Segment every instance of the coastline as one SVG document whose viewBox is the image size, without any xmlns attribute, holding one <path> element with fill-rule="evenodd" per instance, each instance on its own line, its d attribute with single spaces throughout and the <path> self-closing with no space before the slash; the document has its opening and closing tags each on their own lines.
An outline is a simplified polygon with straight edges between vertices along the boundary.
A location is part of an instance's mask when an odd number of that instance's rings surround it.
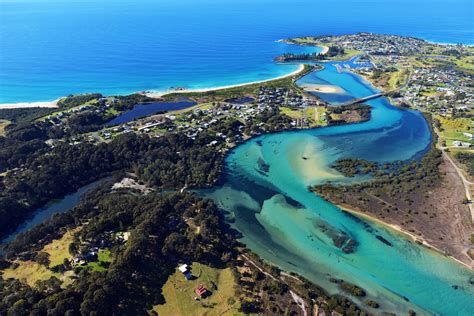
<svg viewBox="0 0 474 316">
<path fill-rule="evenodd" d="M 249 82 L 238 84 L 207 88 L 197 89 L 181 90 L 173 91 L 175 90 L 170 90 L 159 92 L 137 92 L 151 98 L 159 98 L 165 95 L 172 94 L 202 93 L 216 91 L 221 90 L 241 87 L 251 85 L 263 83 L 295 76 L 303 72 L 305 68 L 303 63 L 299 65 L 298 69 L 290 73 L 276 77 L 257 81 Z"/>
<path fill-rule="evenodd" d="M 3 109 L 9 109 L 30 108 L 58 108 L 57 102 L 58 104 L 59 99 L 57 99 L 52 101 L 28 102 L 8 103 L 6 103 L 0 104 L 0 110 Z"/>
<path fill-rule="evenodd" d="M 323 55 L 327 54 L 329 50 L 329 47 L 327 46 L 318 46 L 321 47 L 323 49 L 320 54 Z"/>
<path fill-rule="evenodd" d="M 415 242 L 421 242 L 421 245 L 441 255 L 453 260 L 472 271 L 472 269 L 469 265 L 454 257 L 450 255 L 445 255 L 442 250 L 429 243 L 423 238 L 415 235 L 405 230 L 398 225 L 388 223 L 374 216 L 368 214 L 349 205 L 345 204 L 333 204 L 344 212 L 349 213 L 357 217 L 362 218 L 369 221 L 374 222 L 382 226 L 386 227 L 404 235 L 411 239 Z"/>
<path fill-rule="evenodd" d="M 262 80 L 230 85 L 206 88 L 199 89 L 179 90 L 176 91 L 172 90 L 152 92 L 145 92 L 141 91 L 136 93 L 144 95 L 148 97 L 155 98 L 159 98 L 169 94 L 203 93 L 208 92 L 221 90 L 235 88 L 268 82 L 287 78 L 299 75 L 304 71 L 305 65 L 301 63 L 297 69 L 287 74 L 267 79 Z M 8 103 L 0 103 L 0 109 L 36 108 L 58 108 L 57 102 L 62 98 L 58 98 L 58 99 L 51 101 L 28 102 Z"/>
</svg>

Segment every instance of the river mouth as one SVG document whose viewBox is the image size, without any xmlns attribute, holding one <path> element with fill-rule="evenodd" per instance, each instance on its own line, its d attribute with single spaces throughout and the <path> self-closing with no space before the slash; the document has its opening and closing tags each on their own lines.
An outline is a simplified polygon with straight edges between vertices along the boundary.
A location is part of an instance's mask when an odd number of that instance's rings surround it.
<svg viewBox="0 0 474 316">
<path fill-rule="evenodd" d="M 352 296 L 357 303 L 369 298 L 381 303 L 380 309 L 372 311 L 379 313 L 384 311 L 407 314 L 410 309 L 420 314 L 445 314 L 470 315 L 474 307 L 474 287 L 469 281 L 474 275 L 470 270 L 439 254 L 419 245 L 385 226 L 358 218 L 343 211 L 308 191 L 307 186 L 329 181 L 340 182 L 355 181 L 346 178 L 330 167 L 333 162 L 340 158 L 352 157 L 381 162 L 410 159 L 421 156 L 429 148 L 432 139 L 429 126 L 421 114 L 414 111 L 403 111 L 393 107 L 385 98 L 368 101 L 373 108 L 371 119 L 364 123 L 308 130 L 293 131 L 264 135 L 246 142 L 233 150 L 226 158 L 225 178 L 223 186 L 208 193 L 230 216 L 232 226 L 242 234 L 242 242 L 264 259 L 288 271 L 296 272 L 324 288 L 331 294 L 343 293 L 337 285 L 330 281 L 334 278 L 343 279 L 365 289 L 369 296 L 361 300 Z M 350 97 L 361 97 L 373 94 L 375 89 L 354 74 L 340 70 L 339 63 L 326 63 L 324 70 L 312 73 L 300 80 L 307 84 L 324 82 L 339 87 Z M 327 102 L 337 99 L 337 93 L 324 93 Z"/>
</svg>

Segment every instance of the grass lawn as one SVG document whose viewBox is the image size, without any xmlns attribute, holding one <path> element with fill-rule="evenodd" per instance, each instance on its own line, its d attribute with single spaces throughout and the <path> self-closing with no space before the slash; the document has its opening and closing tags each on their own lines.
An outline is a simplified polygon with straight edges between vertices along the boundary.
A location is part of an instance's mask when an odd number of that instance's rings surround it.
<svg viewBox="0 0 474 316">
<path fill-rule="evenodd" d="M 32 286 L 39 280 L 46 280 L 53 276 L 61 278 L 61 274 L 54 273 L 46 267 L 33 261 L 17 261 L 18 267 L 14 269 L 12 268 L 5 269 L 3 277 L 4 279 L 13 278 L 20 280 Z M 54 240 L 49 244 L 44 247 L 41 251 L 48 253 L 50 261 L 49 268 L 63 263 L 65 258 L 71 258 L 68 249 L 73 240 L 73 234 L 81 228 L 76 228 L 65 233 L 60 239 Z"/>
<path fill-rule="evenodd" d="M 10 124 L 11 122 L 7 120 L 0 119 L 0 136 L 4 136 L 5 134 L 5 130 L 6 126 Z"/>
<path fill-rule="evenodd" d="M 98 253 L 98 260 L 94 262 L 90 262 L 86 265 L 83 267 L 93 270 L 93 271 L 102 272 L 107 270 L 107 264 L 112 262 L 111 253 L 109 250 L 101 249 Z"/>
<path fill-rule="evenodd" d="M 450 59 L 452 61 L 460 68 L 464 70 L 470 71 L 470 72 L 474 71 L 474 56 L 464 56 L 460 58 L 454 58 L 454 57 Z"/>
<path fill-rule="evenodd" d="M 53 267 L 57 265 L 63 264 L 64 260 L 71 257 L 69 253 L 69 246 L 73 241 L 73 234 L 79 230 L 78 227 L 77 229 L 71 230 L 67 232 L 59 239 L 52 242 L 44 247 L 42 251 L 46 252 L 50 255 L 49 260 L 50 258 L 50 267 Z"/>
<path fill-rule="evenodd" d="M 294 119 L 301 119 L 303 115 L 302 113 L 302 109 L 296 109 L 285 107 L 280 107 L 280 109 L 281 113 L 286 115 Z"/>
<path fill-rule="evenodd" d="M 462 118 L 450 119 L 442 117 L 438 117 L 443 129 L 440 134 L 441 134 L 442 138 L 446 140 L 447 146 L 451 146 L 453 141 L 457 140 L 465 142 L 473 142 L 463 134 L 465 132 L 470 133 L 474 133 L 474 131 L 470 130 L 470 119 L 466 118 Z"/>
<path fill-rule="evenodd" d="M 197 263 L 192 263 L 192 272 L 196 279 L 194 280 L 186 281 L 182 273 L 177 270 L 174 274 L 170 276 L 163 288 L 163 294 L 167 303 L 161 305 L 157 305 L 152 308 L 160 315 L 186 316 L 189 315 L 234 315 L 238 314 L 238 304 L 234 289 L 235 281 L 230 268 L 222 269 L 216 269 Z M 194 290 L 200 283 L 213 293 L 206 298 L 199 301 L 194 300 L 195 295 Z"/>
<path fill-rule="evenodd" d="M 47 280 L 53 276 L 60 277 L 60 275 L 51 271 L 44 266 L 32 261 L 20 261 L 16 263 L 20 264 L 15 269 L 11 268 L 5 269 L 3 272 L 3 279 L 14 278 L 26 283 L 31 286 L 33 286 L 37 280 Z"/>
</svg>

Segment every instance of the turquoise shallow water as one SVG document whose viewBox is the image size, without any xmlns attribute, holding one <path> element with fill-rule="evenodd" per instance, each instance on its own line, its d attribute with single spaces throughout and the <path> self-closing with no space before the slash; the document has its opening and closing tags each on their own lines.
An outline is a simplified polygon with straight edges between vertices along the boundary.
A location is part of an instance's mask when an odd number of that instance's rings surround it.
<svg viewBox="0 0 474 316">
<path fill-rule="evenodd" d="M 385 98 L 369 101 L 373 108 L 373 114 L 370 121 L 358 124 L 272 134 L 255 138 L 236 148 L 227 156 L 225 186 L 208 194 L 235 220 L 234 227 L 242 233 L 244 243 L 265 259 L 287 270 L 297 272 L 334 293 L 340 291 L 329 281 L 330 277 L 341 278 L 365 288 L 371 297 L 382 303 L 382 310 L 405 313 L 410 309 L 416 310 L 421 314 L 472 315 L 474 300 L 474 273 L 454 261 L 414 243 L 397 232 L 377 224 L 363 221 L 338 209 L 307 190 L 308 185 L 328 181 L 348 181 L 328 166 L 339 157 L 357 157 L 379 161 L 405 160 L 421 155 L 432 142 L 428 124 L 420 113 L 412 111 L 401 111 L 391 106 Z M 308 83 L 323 82 L 340 85 L 350 96 L 367 96 L 375 91 L 357 76 L 347 72 L 339 73 L 332 64 L 327 64 L 323 71 L 313 73 L 301 81 Z M 354 253 L 347 254 L 334 246 L 330 233 L 345 234 L 359 242 Z M 259 159 L 270 165 L 268 174 L 259 169 Z M 384 238 L 392 247 L 381 241 L 377 236 Z M 325 95 L 329 100 L 335 96 Z"/>
</svg>

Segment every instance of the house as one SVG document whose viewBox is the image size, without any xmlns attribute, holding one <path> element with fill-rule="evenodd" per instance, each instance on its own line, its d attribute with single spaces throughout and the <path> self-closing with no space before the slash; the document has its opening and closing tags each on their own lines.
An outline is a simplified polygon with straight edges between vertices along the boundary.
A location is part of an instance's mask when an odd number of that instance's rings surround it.
<svg viewBox="0 0 474 316">
<path fill-rule="evenodd" d="M 183 264 L 179 266 L 178 269 L 178 270 L 184 274 L 184 273 L 188 272 L 188 270 L 189 266 L 187 264 Z"/>
<path fill-rule="evenodd" d="M 206 296 L 208 293 L 208 291 L 202 284 L 198 286 L 195 290 L 195 292 L 198 296 L 198 297 L 202 298 Z"/>
<path fill-rule="evenodd" d="M 470 147 L 474 146 L 472 144 L 468 142 L 454 141 L 453 142 L 453 146 L 458 147 Z"/>
<path fill-rule="evenodd" d="M 187 264 L 183 264 L 178 267 L 178 269 L 181 273 L 182 272 L 186 280 L 192 280 L 193 278 L 192 271 L 191 273 L 190 268 Z"/>
<path fill-rule="evenodd" d="M 193 279 L 193 276 L 191 272 L 189 271 L 188 271 L 184 273 L 185 279 L 188 280 L 188 281 Z"/>
</svg>

